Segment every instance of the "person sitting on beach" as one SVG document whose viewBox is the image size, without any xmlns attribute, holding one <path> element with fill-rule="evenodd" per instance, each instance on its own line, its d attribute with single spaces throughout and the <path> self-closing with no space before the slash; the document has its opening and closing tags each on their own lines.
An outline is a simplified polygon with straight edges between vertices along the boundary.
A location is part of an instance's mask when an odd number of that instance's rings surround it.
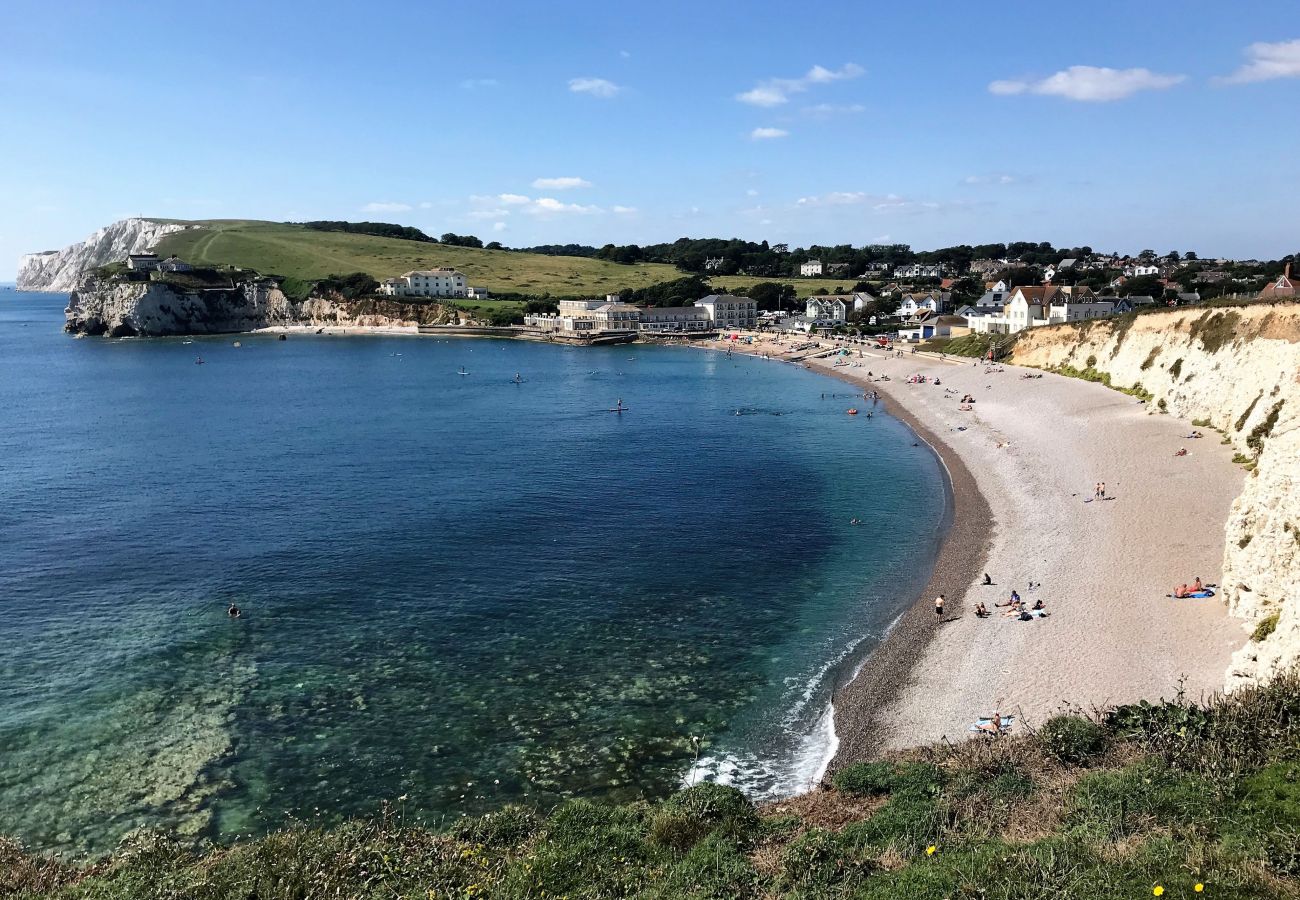
<svg viewBox="0 0 1300 900">
<path fill-rule="evenodd" d="M 1002 725 L 1002 718 L 999 712 L 995 710 L 991 718 L 984 722 L 979 723 L 978 728 L 983 731 L 994 734 L 1000 734 Z"/>
<path fill-rule="evenodd" d="M 986 572 L 983 577 L 983 583 L 985 586 L 994 584 L 989 574 Z"/>
<path fill-rule="evenodd" d="M 1205 589 L 1203 584 L 1200 578 L 1196 577 L 1191 587 L 1191 593 L 1200 592 Z"/>
<path fill-rule="evenodd" d="M 1021 598 L 1017 591 L 1013 589 L 1011 593 L 1011 601 L 1013 604 L 1021 602 Z"/>
<path fill-rule="evenodd" d="M 231 603 L 227 611 L 229 618 L 241 618 L 241 610 L 233 603 Z"/>
<path fill-rule="evenodd" d="M 985 618 L 991 616 L 991 612 L 988 610 L 983 602 L 978 602 L 975 611 L 976 617 Z"/>
<path fill-rule="evenodd" d="M 1037 598 L 1032 608 L 1034 610 L 1042 610 L 1046 607 L 1044 602 L 1041 598 Z"/>
</svg>

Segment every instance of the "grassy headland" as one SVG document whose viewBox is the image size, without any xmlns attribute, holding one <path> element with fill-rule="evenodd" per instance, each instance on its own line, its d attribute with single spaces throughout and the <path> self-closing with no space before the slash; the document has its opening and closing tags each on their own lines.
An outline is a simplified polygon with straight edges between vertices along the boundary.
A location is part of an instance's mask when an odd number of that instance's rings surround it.
<svg viewBox="0 0 1300 900">
<path fill-rule="evenodd" d="M 498 294 L 573 296 L 593 296 L 629 288 L 642 288 L 681 278 L 686 274 L 671 265 L 660 263 L 621 264 L 589 257 L 562 256 L 484 249 L 344 232 L 315 230 L 300 225 L 247 220 L 207 220 L 190 223 L 201 227 L 166 236 L 155 249 L 161 255 L 175 254 L 195 266 L 231 265 L 308 282 L 339 273 L 364 272 L 379 280 L 412 270 L 448 266 L 465 273 L 470 284 Z M 787 279 L 802 297 L 821 288 L 850 287 L 851 281 L 827 279 Z M 769 279 L 730 277 L 716 280 L 717 287 L 746 285 Z"/>
<path fill-rule="evenodd" d="M 845 767 L 822 790 L 758 811 L 735 789 L 702 783 L 658 803 L 615 807 L 573 799 L 545 816 L 517 808 L 463 821 L 444 834 L 405 825 L 400 802 L 376 819 L 326 830 L 297 826 L 255 841 L 200 853 L 159 835 L 137 835 L 106 861 L 80 866 L 47 860 L 0 842 L 0 895 L 19 898 L 468 898 L 931 898 L 1192 898 L 1279 898 L 1300 896 L 1300 674 L 1204 704 L 1181 701 L 1120 707 L 1095 717 L 1059 715 L 1034 734 L 946 745 Z"/>
</svg>

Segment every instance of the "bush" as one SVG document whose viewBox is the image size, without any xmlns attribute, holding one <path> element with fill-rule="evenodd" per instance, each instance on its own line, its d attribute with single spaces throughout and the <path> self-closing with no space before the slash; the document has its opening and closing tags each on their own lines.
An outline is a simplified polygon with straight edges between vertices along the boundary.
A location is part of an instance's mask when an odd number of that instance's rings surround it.
<svg viewBox="0 0 1300 900">
<path fill-rule="evenodd" d="M 860 857 L 836 835 L 819 828 L 813 828 L 785 848 L 781 856 L 782 880 L 786 886 L 802 890 L 813 896 L 825 895 L 834 888 L 839 895 L 849 895 L 871 871 L 874 865 Z"/>
<path fill-rule="evenodd" d="M 836 790 L 855 796 L 872 796 L 888 794 L 907 793 L 923 796 L 932 796 L 938 793 L 943 784 L 942 773 L 934 766 L 927 763 L 911 762 L 907 763 L 872 762 L 851 764 L 838 772 L 831 779 Z"/>
<path fill-rule="evenodd" d="M 1259 621 L 1253 630 L 1251 637 L 1252 641 L 1259 642 L 1263 641 L 1269 637 L 1276 629 L 1280 616 L 1280 612 L 1275 612 Z"/>
<path fill-rule="evenodd" d="M 526 808 L 517 806 L 508 806 L 500 810 L 460 821 L 451 831 L 452 836 L 468 843 L 497 848 L 516 848 L 537 831 L 541 823 L 536 813 Z"/>
<path fill-rule="evenodd" d="M 1063 762 L 1070 764 L 1084 764 L 1105 747 L 1105 733 L 1100 725 L 1082 716 L 1059 715 L 1047 720 L 1037 734 L 1039 741 L 1050 755 Z"/>
<path fill-rule="evenodd" d="M 759 824 L 756 812 L 751 802 L 736 788 L 708 782 L 703 782 L 678 792 L 663 803 L 652 818 L 649 836 L 652 843 L 680 850 L 687 850 L 712 832 L 719 831 L 727 837 L 745 840 L 753 835 Z"/>
</svg>

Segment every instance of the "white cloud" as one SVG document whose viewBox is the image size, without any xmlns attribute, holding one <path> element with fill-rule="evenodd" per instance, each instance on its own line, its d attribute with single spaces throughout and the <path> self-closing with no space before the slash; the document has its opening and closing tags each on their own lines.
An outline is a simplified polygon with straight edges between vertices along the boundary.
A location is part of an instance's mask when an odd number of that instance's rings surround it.
<svg viewBox="0 0 1300 900">
<path fill-rule="evenodd" d="M 379 213 L 402 212 L 411 210 L 412 208 L 409 204 L 397 202 L 371 202 L 364 205 L 360 211 L 368 213 Z"/>
<path fill-rule="evenodd" d="M 750 197 L 755 197 L 759 195 L 759 191 L 755 189 L 751 188 L 746 191 L 746 195 Z"/>
<path fill-rule="evenodd" d="M 1229 76 L 1214 79 L 1219 84 L 1242 84 L 1281 78 L 1300 77 L 1300 39 L 1274 43 L 1259 42 L 1251 44 L 1245 51 L 1249 61 Z"/>
<path fill-rule="evenodd" d="M 804 115 L 820 118 L 842 115 L 858 114 L 865 111 L 866 107 L 861 104 L 851 104 L 841 105 L 826 103 L 822 103 L 804 107 L 803 111 Z"/>
<path fill-rule="evenodd" d="M 591 182 L 579 177 L 565 176 L 567 177 L 537 178 L 532 183 L 532 187 L 542 190 L 562 190 L 592 187 Z"/>
<path fill-rule="evenodd" d="M 496 195 L 494 199 L 501 204 L 513 206 L 526 205 L 531 202 L 529 196 L 507 193 Z"/>
<path fill-rule="evenodd" d="M 506 223 L 501 221 L 493 222 L 492 228 L 494 232 L 500 232 L 505 231 L 508 227 Z"/>
<path fill-rule="evenodd" d="M 589 214 L 603 212 L 599 206 L 565 203 L 554 198 L 542 197 L 535 200 L 524 210 L 529 213 L 536 215 L 563 214 Z"/>
<path fill-rule="evenodd" d="M 617 214 L 633 214 L 638 211 L 636 207 L 616 205 L 612 207 L 613 212 Z"/>
<path fill-rule="evenodd" d="M 571 79 L 568 83 L 569 91 L 576 93 L 584 93 L 596 97 L 604 99 L 612 98 L 621 91 L 621 87 L 608 80 L 601 78 L 584 77 Z"/>
<path fill-rule="evenodd" d="M 838 70 L 831 70 L 815 64 L 803 77 L 792 79 L 773 78 L 763 81 L 750 90 L 737 95 L 735 99 L 748 104 L 763 107 L 772 107 L 788 102 L 790 95 L 804 92 L 814 85 L 855 78 L 863 74 L 865 70 L 860 66 L 848 62 Z"/>
<path fill-rule="evenodd" d="M 780 128 L 770 127 L 759 127 L 754 129 L 750 134 L 751 140 L 762 140 L 782 138 L 789 135 L 788 131 Z"/>
<path fill-rule="evenodd" d="M 970 185 L 1006 185 L 1016 183 L 1018 179 L 1013 176 L 1005 174 L 992 174 L 988 175 L 971 175 L 962 180 L 964 183 Z"/>
<path fill-rule="evenodd" d="M 1058 96 L 1077 101 L 1100 102 L 1119 100 L 1143 90 L 1160 90 L 1170 88 L 1184 81 L 1186 76 L 1156 73 L 1144 68 L 1118 69 L 1088 66 L 1072 66 L 1041 80 L 1000 80 L 991 82 L 987 88 L 991 93 L 999 95 L 1015 95 L 1029 93 L 1041 95 Z"/>
<path fill-rule="evenodd" d="M 840 191 L 799 198 L 796 202 L 797 206 L 808 208 L 848 206 L 869 206 L 873 211 L 884 212 L 920 212 L 944 209 L 953 209 L 966 205 L 959 202 L 942 203 L 931 201 L 920 201 L 908 199 L 896 194 L 875 195 L 862 192 L 848 192 Z"/>
</svg>

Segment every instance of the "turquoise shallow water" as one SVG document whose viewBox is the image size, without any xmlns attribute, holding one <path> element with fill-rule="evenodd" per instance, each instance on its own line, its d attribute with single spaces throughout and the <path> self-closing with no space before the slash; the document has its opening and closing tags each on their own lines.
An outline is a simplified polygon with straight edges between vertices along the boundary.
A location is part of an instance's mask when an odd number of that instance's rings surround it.
<svg viewBox="0 0 1300 900">
<path fill-rule="evenodd" d="M 659 796 L 689 777 L 723 777 L 767 797 L 803 788 L 826 759 L 828 697 L 907 603 L 932 563 L 945 506 L 938 462 L 892 417 L 845 417 L 844 384 L 785 364 L 680 348 L 624 347 L 580 351 L 528 343 L 391 337 L 261 337 L 109 341 L 61 335 L 62 297 L 2 293 L 0 308 L 0 831 L 64 852 L 99 852 L 137 825 L 157 825 L 214 840 L 267 830 L 293 817 L 329 819 L 372 811 L 401 796 L 408 815 L 434 822 L 516 801 L 546 805 L 570 794 L 621 799 Z M 239 622 L 224 615 L 230 601 L 246 610 Z M 629 413 L 606 412 L 621 397 Z"/>
</svg>

